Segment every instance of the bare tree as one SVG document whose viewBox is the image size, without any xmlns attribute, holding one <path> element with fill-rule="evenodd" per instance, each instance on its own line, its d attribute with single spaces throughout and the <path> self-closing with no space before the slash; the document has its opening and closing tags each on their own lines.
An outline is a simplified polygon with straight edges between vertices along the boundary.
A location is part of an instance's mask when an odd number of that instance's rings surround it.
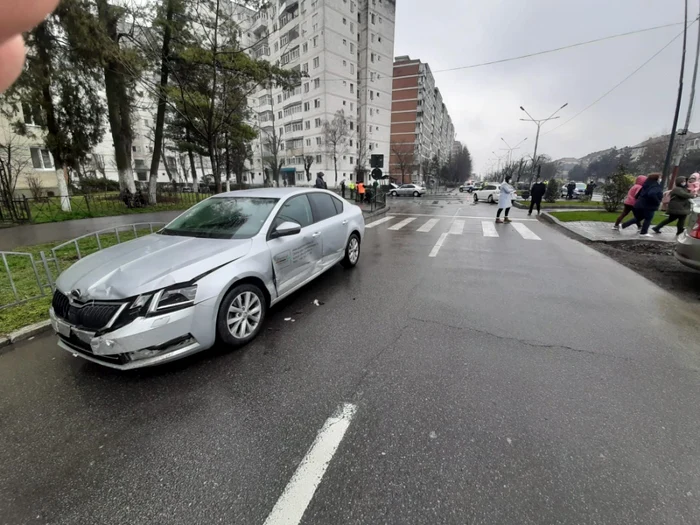
<svg viewBox="0 0 700 525">
<path fill-rule="evenodd" d="M 409 182 L 414 169 L 415 169 L 415 153 L 413 144 L 408 144 L 398 143 L 391 146 L 394 163 L 398 168 L 401 174 L 401 184 L 407 184 L 406 176 L 409 175 Z"/>
<path fill-rule="evenodd" d="M 40 178 L 34 174 L 26 176 L 28 187 L 33 199 L 38 200 L 42 198 L 44 193 L 44 190 L 42 182 Z"/>
<path fill-rule="evenodd" d="M 304 168 L 306 175 L 307 182 L 311 182 L 311 167 L 314 161 L 314 157 L 311 155 L 308 155 L 304 156 Z"/>
<path fill-rule="evenodd" d="M 15 133 L 8 127 L 3 127 L 0 136 L 0 161 L 4 167 L 0 171 L 0 197 L 9 206 L 10 202 L 13 198 L 17 182 L 20 176 L 30 165 L 31 159 L 28 139 L 21 135 Z"/>
<path fill-rule="evenodd" d="M 332 121 L 325 121 L 323 124 L 324 141 L 327 153 L 333 157 L 334 162 L 335 180 L 338 178 L 337 161 L 338 157 L 343 155 L 347 152 L 350 135 L 349 124 L 342 109 L 336 112 Z"/>
</svg>

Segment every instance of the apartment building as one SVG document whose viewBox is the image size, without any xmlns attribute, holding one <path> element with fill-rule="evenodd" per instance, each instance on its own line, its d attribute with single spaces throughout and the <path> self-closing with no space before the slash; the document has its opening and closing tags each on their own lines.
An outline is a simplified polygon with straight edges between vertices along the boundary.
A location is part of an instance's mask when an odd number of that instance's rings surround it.
<svg viewBox="0 0 700 525">
<path fill-rule="evenodd" d="M 455 135 L 453 123 L 428 64 L 408 56 L 399 56 L 394 60 L 393 69 L 391 136 L 391 155 L 389 167 L 392 178 L 402 183 L 414 181 L 425 181 L 426 164 L 436 157 L 443 164 L 448 162 L 453 148 Z"/>
<path fill-rule="evenodd" d="M 331 187 L 337 186 L 344 178 L 348 181 L 368 178 L 362 168 L 368 168 L 371 154 L 381 154 L 388 159 L 390 149 L 391 101 L 391 81 L 394 40 L 395 0 L 275 0 L 268 8 L 255 15 L 251 33 L 255 42 L 252 47 L 252 55 L 304 73 L 300 85 L 291 90 L 276 88 L 262 88 L 249 99 L 253 112 L 253 124 L 260 132 L 253 144 L 253 159 L 246 177 L 246 182 L 259 183 L 266 179 L 271 180 L 275 164 L 281 165 L 281 180 L 290 185 L 313 185 L 317 171 L 324 171 L 327 184 Z M 333 154 L 325 140 L 324 123 L 333 121 L 339 112 L 343 112 L 348 128 L 348 137 L 344 145 L 337 150 L 337 175 L 335 174 Z M 313 160 L 307 176 L 304 164 L 305 157 Z"/>
</svg>

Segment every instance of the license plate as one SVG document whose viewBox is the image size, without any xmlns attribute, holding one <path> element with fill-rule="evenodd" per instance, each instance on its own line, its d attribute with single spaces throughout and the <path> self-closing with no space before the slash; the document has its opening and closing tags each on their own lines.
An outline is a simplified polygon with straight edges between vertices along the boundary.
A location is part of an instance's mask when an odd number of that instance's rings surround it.
<svg viewBox="0 0 700 525">
<path fill-rule="evenodd" d="M 56 320 L 56 324 L 57 332 L 62 335 L 66 337 L 70 337 L 71 328 L 70 325 L 61 320 L 57 318 Z"/>
</svg>

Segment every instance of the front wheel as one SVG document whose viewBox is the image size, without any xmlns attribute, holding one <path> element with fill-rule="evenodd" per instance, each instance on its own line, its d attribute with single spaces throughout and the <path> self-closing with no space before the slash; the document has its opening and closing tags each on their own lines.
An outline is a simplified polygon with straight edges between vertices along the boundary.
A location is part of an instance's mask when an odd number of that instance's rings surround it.
<svg viewBox="0 0 700 525">
<path fill-rule="evenodd" d="M 222 342 L 234 348 L 241 347 L 255 338 L 258 334 L 264 321 L 267 307 L 265 297 L 260 289 L 252 284 L 243 284 L 234 287 L 225 296 L 220 305 L 217 320 L 217 335 Z"/>
<path fill-rule="evenodd" d="M 493 204 L 494 202 L 494 200 L 493 195 L 489 195 L 488 200 L 487 198 L 488 202 L 488 203 Z"/>
<path fill-rule="evenodd" d="M 396 195 L 398 195 L 396 191 L 391 191 L 390 194 L 391 196 L 396 197 L 398 196 Z"/>
<path fill-rule="evenodd" d="M 344 259 L 341 261 L 341 265 L 346 268 L 351 268 L 356 266 L 359 260 L 361 248 L 360 247 L 360 239 L 358 234 L 352 233 L 350 237 L 346 246 L 345 255 Z"/>
<path fill-rule="evenodd" d="M 479 199 L 478 200 L 478 195 L 476 193 L 473 195 L 473 199 L 474 203 L 478 203 Z"/>
</svg>

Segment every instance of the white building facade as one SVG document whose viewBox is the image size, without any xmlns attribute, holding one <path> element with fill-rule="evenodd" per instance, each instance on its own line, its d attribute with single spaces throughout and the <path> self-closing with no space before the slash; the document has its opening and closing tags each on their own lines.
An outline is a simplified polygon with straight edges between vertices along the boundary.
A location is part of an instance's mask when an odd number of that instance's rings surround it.
<svg viewBox="0 0 700 525">
<path fill-rule="evenodd" d="M 260 88 L 248 101 L 254 111 L 253 122 L 260 134 L 253 144 L 253 158 L 245 181 L 254 184 L 273 179 L 270 146 L 280 144 L 278 156 L 282 163 L 280 182 L 292 185 L 314 185 L 317 172 L 322 171 L 329 187 L 338 186 L 342 180 L 358 180 L 358 168 L 369 168 L 370 155 L 382 154 L 388 163 L 390 143 L 392 61 L 394 41 L 395 0 L 284 0 L 257 14 L 251 35 L 258 39 L 253 48 L 253 55 L 304 73 L 301 84 L 293 90 Z M 324 136 L 324 123 L 332 121 L 342 111 L 348 125 L 348 136 L 343 146 L 337 149 L 337 176 L 335 172 L 333 154 Z M 306 157 L 313 159 L 308 176 L 303 162 Z"/>
</svg>

